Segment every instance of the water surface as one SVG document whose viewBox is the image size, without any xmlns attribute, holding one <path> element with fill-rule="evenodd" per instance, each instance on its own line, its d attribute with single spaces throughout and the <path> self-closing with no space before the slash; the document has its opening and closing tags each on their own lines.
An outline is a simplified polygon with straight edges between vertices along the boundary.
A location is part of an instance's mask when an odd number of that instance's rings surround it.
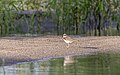
<svg viewBox="0 0 120 75">
<path fill-rule="evenodd" d="M 38 61 L 23 63 L 10 65 L 8 66 L 4 66 L 4 65 L 0 67 L 0 75 L 120 75 L 120 56 L 119 54 L 111 53 L 107 54 L 103 53 L 97 53 L 99 54 L 91 55 L 74 56 L 66 56 L 62 58 L 54 58 L 42 61 Z"/>
</svg>

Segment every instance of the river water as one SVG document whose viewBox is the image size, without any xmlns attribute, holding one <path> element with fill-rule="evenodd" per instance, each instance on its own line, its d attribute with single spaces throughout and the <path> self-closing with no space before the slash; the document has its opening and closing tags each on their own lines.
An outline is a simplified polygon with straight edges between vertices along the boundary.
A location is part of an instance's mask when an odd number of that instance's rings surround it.
<svg viewBox="0 0 120 75">
<path fill-rule="evenodd" d="M 0 75 L 120 75 L 120 55 L 116 53 L 96 53 L 98 54 L 90 55 L 70 56 L 66 56 L 59 58 L 51 58 L 47 60 L 39 60 L 31 62 L 27 62 L 16 64 L 8 65 L 4 66 L 4 65 L 0 67 Z"/>
</svg>

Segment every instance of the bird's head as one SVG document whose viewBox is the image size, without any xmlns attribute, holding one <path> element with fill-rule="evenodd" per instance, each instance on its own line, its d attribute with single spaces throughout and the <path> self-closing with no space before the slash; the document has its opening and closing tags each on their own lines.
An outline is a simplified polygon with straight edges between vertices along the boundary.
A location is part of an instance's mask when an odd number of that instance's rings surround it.
<svg viewBox="0 0 120 75">
<path fill-rule="evenodd" d="M 63 38 L 67 37 L 67 35 L 65 34 L 63 34 Z"/>
</svg>

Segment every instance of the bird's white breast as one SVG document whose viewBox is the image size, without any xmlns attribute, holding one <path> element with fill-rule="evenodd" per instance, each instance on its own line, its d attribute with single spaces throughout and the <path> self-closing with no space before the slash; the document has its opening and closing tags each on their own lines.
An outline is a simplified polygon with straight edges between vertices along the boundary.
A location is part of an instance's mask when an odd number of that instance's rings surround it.
<svg viewBox="0 0 120 75">
<path fill-rule="evenodd" d="M 72 43 L 74 41 L 67 40 L 63 40 L 67 43 Z"/>
</svg>

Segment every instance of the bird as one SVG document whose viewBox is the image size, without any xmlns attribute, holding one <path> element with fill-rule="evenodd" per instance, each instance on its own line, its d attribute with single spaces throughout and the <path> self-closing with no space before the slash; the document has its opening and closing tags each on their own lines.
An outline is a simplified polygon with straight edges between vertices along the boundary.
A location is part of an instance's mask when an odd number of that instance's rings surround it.
<svg viewBox="0 0 120 75">
<path fill-rule="evenodd" d="M 72 42 L 73 44 L 73 39 L 66 34 L 63 34 L 63 38 L 64 42 L 68 44 L 67 47 L 68 49 L 70 45 Z"/>
</svg>

